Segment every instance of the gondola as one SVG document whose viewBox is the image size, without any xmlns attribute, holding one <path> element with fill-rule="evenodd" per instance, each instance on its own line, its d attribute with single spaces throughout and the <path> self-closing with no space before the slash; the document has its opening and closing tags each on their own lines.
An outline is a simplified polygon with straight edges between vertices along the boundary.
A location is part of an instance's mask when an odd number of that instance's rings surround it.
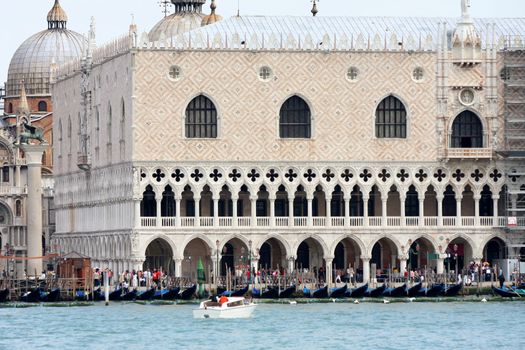
<svg viewBox="0 0 525 350">
<path fill-rule="evenodd" d="M 221 295 L 227 290 L 226 288 L 218 287 L 217 288 L 217 295 Z"/>
<path fill-rule="evenodd" d="M 0 303 L 6 302 L 8 297 L 9 297 L 9 289 L 5 289 L 0 291 Z"/>
<path fill-rule="evenodd" d="M 366 293 L 365 294 L 367 297 L 376 298 L 382 295 L 383 293 L 386 289 L 386 284 L 382 284 L 384 285 L 378 287 L 374 289 L 368 289 Z"/>
<path fill-rule="evenodd" d="M 158 291 L 156 291 L 153 298 L 156 300 L 172 300 L 176 299 L 180 291 L 180 290 L 179 286 L 171 289 L 165 289 Z"/>
<path fill-rule="evenodd" d="M 394 288 L 388 288 L 383 292 L 383 296 L 385 296 L 397 298 L 402 297 L 407 295 L 406 284 L 402 284 L 404 285 Z"/>
<path fill-rule="evenodd" d="M 197 289 L 197 285 L 196 284 L 191 287 L 179 292 L 179 298 L 183 300 L 191 300 L 194 296 Z"/>
<path fill-rule="evenodd" d="M 270 287 L 265 290 L 261 291 L 261 293 L 260 297 L 264 299 L 277 299 L 279 296 L 279 291 L 278 289 L 274 287 Z"/>
<path fill-rule="evenodd" d="M 280 292 L 278 297 L 281 298 L 289 298 L 293 297 L 293 295 L 296 291 L 296 286 L 294 285 L 290 287 L 289 287 L 284 290 Z"/>
<path fill-rule="evenodd" d="M 513 289 L 508 288 L 504 286 L 502 288 L 492 287 L 493 292 L 498 295 L 506 298 L 515 297 L 519 298 L 521 297 L 525 297 L 525 293 L 521 293 Z"/>
<path fill-rule="evenodd" d="M 407 290 L 407 296 L 410 297 L 415 297 L 417 296 L 419 291 L 420 291 L 422 287 L 422 283 L 421 282 L 416 284 Z"/>
<path fill-rule="evenodd" d="M 113 291 L 114 292 L 109 293 L 109 300 L 113 301 L 117 301 L 121 300 L 122 292 L 122 288 L 119 288 Z"/>
<path fill-rule="evenodd" d="M 249 285 L 244 288 L 238 290 L 232 291 L 231 295 L 229 296 L 234 297 L 241 297 L 245 295 L 248 291 L 249 289 Z"/>
<path fill-rule="evenodd" d="M 136 299 L 137 295 L 137 290 L 133 289 L 133 290 L 127 292 L 121 295 L 120 300 L 123 301 L 132 301 Z"/>
<path fill-rule="evenodd" d="M 347 297 L 356 298 L 362 298 L 365 294 L 368 289 L 368 284 L 364 284 L 363 286 L 353 289 L 347 291 L 345 294 Z"/>
<path fill-rule="evenodd" d="M 337 288 L 332 289 L 330 295 L 331 298 L 341 298 L 345 297 L 345 293 L 347 292 L 348 288 L 346 284 L 343 287 Z"/>
<path fill-rule="evenodd" d="M 429 288 L 423 288 L 418 292 L 418 296 L 423 297 L 436 297 L 441 293 L 444 288 L 444 285 L 442 284 L 436 284 Z"/>
<path fill-rule="evenodd" d="M 58 288 L 57 288 L 47 293 L 44 294 L 46 295 L 41 295 L 41 301 L 44 302 L 56 302 L 60 301 L 60 294 L 61 290 Z"/>
<path fill-rule="evenodd" d="M 151 289 L 137 293 L 136 298 L 136 300 L 139 300 L 144 301 L 153 299 L 155 295 L 156 291 L 156 289 L 154 288 L 149 288 Z"/>
<path fill-rule="evenodd" d="M 105 299 L 105 295 L 103 291 L 99 288 L 93 291 L 92 301 L 104 301 Z"/>
<path fill-rule="evenodd" d="M 320 288 L 312 292 L 312 298 L 327 298 L 328 296 L 328 286 L 326 286 L 321 288 Z"/>
<path fill-rule="evenodd" d="M 446 297 L 450 297 L 457 296 L 458 294 L 461 290 L 463 285 L 461 284 L 463 283 L 459 283 L 455 285 L 452 285 L 442 290 L 441 294 Z"/>
<path fill-rule="evenodd" d="M 34 303 L 36 302 L 40 302 L 43 291 L 40 288 L 36 288 L 26 293 L 20 297 L 21 301 L 26 302 Z"/>
</svg>

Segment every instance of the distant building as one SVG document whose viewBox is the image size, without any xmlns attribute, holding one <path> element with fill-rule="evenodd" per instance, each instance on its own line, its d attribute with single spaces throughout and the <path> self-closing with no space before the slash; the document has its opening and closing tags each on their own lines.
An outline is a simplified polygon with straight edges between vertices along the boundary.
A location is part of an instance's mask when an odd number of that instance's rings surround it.
<svg viewBox="0 0 525 350">
<path fill-rule="evenodd" d="M 192 276 L 199 258 L 216 274 L 247 267 L 296 270 L 344 270 L 351 266 L 366 281 L 378 273 L 430 268 L 440 272 L 465 268 L 469 263 L 517 257 L 525 252 L 525 135 L 523 125 L 523 80 L 525 19 L 473 19 L 464 0 L 461 18 L 296 17 L 237 16 L 202 27 L 194 24 L 204 1 L 173 1 L 179 12 L 169 18 L 171 29 L 190 22 L 184 31 L 170 29 L 159 34 L 159 24 L 152 32 L 139 35 L 132 26 L 130 35 L 97 49 L 91 47 L 81 63 L 71 63 L 59 67 L 53 97 L 57 130 L 54 134 L 55 204 L 58 224 L 52 241 L 63 249 L 89 255 L 94 263 L 117 271 L 162 267 L 177 276 Z M 192 12 L 192 21 L 186 22 L 186 11 Z"/>
<path fill-rule="evenodd" d="M 43 215 L 43 222 L 42 242 L 44 247 L 42 256 L 53 249 L 49 246 L 50 236 L 54 231 L 55 221 L 53 202 L 53 183 L 52 174 L 53 160 L 52 149 L 53 109 L 50 83 L 56 66 L 70 60 L 80 59 L 85 40 L 81 35 L 67 29 L 67 15 L 56 0 L 47 17 L 47 29 L 32 36 L 22 43 L 13 56 L 9 65 L 8 78 L 1 101 L 4 108 L 1 112 L 0 147 L 0 155 L 2 166 L 0 186 L 0 252 L 4 255 L 23 257 L 27 256 L 27 220 L 30 215 Z M 21 129 L 24 122 L 44 129 L 44 137 L 50 146 L 43 154 L 42 213 L 28 213 L 27 208 L 27 167 L 24 153 L 13 145 L 17 140 L 17 128 Z M 24 260 L 0 260 L 0 269 L 6 269 L 10 261 L 9 271 L 21 277 L 26 265 Z M 27 273 L 34 274 L 34 270 Z"/>
</svg>

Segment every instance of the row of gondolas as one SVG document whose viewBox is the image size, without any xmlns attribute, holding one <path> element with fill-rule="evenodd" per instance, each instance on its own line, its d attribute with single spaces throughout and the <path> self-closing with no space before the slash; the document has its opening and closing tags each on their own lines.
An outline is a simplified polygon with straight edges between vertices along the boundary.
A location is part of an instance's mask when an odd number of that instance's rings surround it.
<svg viewBox="0 0 525 350">
<path fill-rule="evenodd" d="M 177 287 L 169 289 L 156 290 L 155 288 L 151 288 L 144 291 L 130 290 L 126 290 L 118 288 L 109 293 L 109 300 L 114 301 L 132 301 L 137 300 L 141 301 L 154 300 L 190 300 L 194 298 L 197 288 L 196 284 L 192 286 L 184 289 Z M 25 293 L 19 298 L 20 301 L 33 303 L 44 302 L 57 302 L 61 300 L 61 290 L 57 288 L 47 292 L 40 288 L 37 288 Z M 105 295 L 103 289 L 94 289 L 93 293 L 87 293 L 84 291 L 76 291 L 76 299 L 79 301 L 89 300 L 96 301 L 101 301 L 105 300 Z M 0 302 L 6 302 L 9 297 L 9 289 L 0 290 Z"/>
<path fill-rule="evenodd" d="M 277 287 L 269 287 L 263 290 L 259 290 L 256 288 L 252 288 L 252 296 L 256 298 L 271 299 L 300 297 L 313 298 L 359 298 L 368 297 L 372 298 L 383 297 L 392 297 L 396 298 L 409 297 L 434 297 L 443 296 L 450 297 L 458 295 L 462 288 L 462 284 L 448 285 L 440 284 L 436 284 L 427 288 L 423 286 L 421 282 L 409 288 L 406 284 L 398 287 L 388 287 L 384 284 L 375 288 L 369 288 L 368 283 L 358 288 L 350 289 L 346 284 L 342 287 L 329 289 L 328 286 L 313 290 L 306 288 L 298 292 L 295 285 L 284 289 Z M 221 295 L 230 296 L 242 296 L 247 293 L 248 287 L 234 291 L 224 291 Z"/>
<path fill-rule="evenodd" d="M 522 285 L 508 287 L 504 286 L 500 288 L 493 287 L 493 292 L 498 295 L 502 297 L 509 298 L 525 298 L 525 284 L 520 284 Z"/>
</svg>

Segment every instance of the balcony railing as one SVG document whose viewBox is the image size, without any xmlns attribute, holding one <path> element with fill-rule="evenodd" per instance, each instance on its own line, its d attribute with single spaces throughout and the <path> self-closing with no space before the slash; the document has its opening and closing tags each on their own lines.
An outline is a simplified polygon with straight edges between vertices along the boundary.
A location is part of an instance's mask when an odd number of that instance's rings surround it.
<svg viewBox="0 0 525 350">
<path fill-rule="evenodd" d="M 179 225 L 183 228 L 207 227 L 216 228 L 249 227 L 261 228 L 276 227 L 282 228 L 293 227 L 313 228 L 344 227 L 384 227 L 389 228 L 412 227 L 479 227 L 483 228 L 498 227 L 502 228 L 508 226 L 507 217 L 478 217 L 466 216 L 458 218 L 456 217 L 430 217 L 426 216 L 422 218 L 418 217 L 386 217 L 386 218 L 374 216 L 375 217 L 314 217 L 310 218 L 306 217 L 293 217 L 291 221 L 289 217 L 256 217 L 254 221 L 251 217 L 219 217 L 217 221 L 214 217 L 182 217 L 178 218 L 172 217 L 164 217 L 160 218 L 154 217 L 141 217 L 141 224 L 143 228 L 158 227 L 156 223 L 160 223 L 162 227 L 170 228 Z M 516 227 L 525 227 L 525 218 L 518 218 Z"/>
<path fill-rule="evenodd" d="M 492 158 L 492 149 L 488 148 L 448 148 L 446 152 L 448 158 L 464 159 L 483 159 Z"/>
</svg>

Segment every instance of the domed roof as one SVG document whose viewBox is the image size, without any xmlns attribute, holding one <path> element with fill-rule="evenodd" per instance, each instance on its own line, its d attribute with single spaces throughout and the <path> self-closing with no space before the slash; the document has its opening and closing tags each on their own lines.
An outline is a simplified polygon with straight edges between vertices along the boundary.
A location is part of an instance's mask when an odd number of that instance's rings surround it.
<svg viewBox="0 0 525 350">
<path fill-rule="evenodd" d="M 72 59 L 80 59 L 82 55 L 85 38 L 80 34 L 66 29 L 67 15 L 60 6 L 59 1 L 55 0 L 55 3 L 48 15 L 48 29 L 35 34 L 24 41 L 16 51 L 11 60 L 8 72 L 8 79 L 6 89 L 6 96 L 17 96 L 20 92 L 20 81 L 24 80 L 26 90 L 28 95 L 46 95 L 50 94 L 49 80 L 50 80 L 50 67 L 52 63 L 61 64 Z"/>
<path fill-rule="evenodd" d="M 154 26 L 149 33 L 149 40 L 153 42 L 159 40 L 162 34 L 167 38 L 199 28 L 205 15 L 202 12 L 202 6 L 207 0 L 171 0 L 171 1 L 175 7 L 175 13 L 165 17 Z"/>
<path fill-rule="evenodd" d="M 210 6 L 211 11 L 210 15 L 205 16 L 202 21 L 202 26 L 210 25 L 219 21 L 223 19 L 222 18 L 221 16 L 216 14 L 215 12 L 216 8 L 215 0 L 212 0 Z"/>
</svg>

